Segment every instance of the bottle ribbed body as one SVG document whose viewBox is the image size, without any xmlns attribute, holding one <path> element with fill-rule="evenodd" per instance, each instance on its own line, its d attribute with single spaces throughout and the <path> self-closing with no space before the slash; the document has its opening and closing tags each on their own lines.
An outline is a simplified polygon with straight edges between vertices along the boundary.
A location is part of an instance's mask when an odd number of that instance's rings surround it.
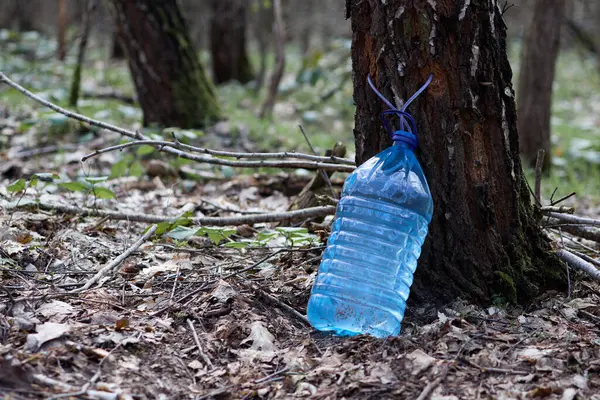
<svg viewBox="0 0 600 400">
<path fill-rule="evenodd" d="M 346 181 L 332 227 L 332 231 L 327 244 L 312 291 L 308 306 L 308 319 L 316 329 L 334 332 L 339 335 L 350 335 L 365 333 L 380 337 L 399 334 L 407 300 L 423 242 L 426 237 L 433 207 L 430 193 L 421 168 L 411 149 L 402 145 L 395 145 L 374 157 L 351 174 Z"/>
</svg>

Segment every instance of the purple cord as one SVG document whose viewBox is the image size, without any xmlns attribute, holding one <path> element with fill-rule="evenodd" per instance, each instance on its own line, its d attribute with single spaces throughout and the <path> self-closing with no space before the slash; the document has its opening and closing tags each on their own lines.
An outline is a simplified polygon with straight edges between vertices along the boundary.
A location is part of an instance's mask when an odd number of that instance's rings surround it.
<svg viewBox="0 0 600 400">
<path fill-rule="evenodd" d="M 416 128 L 414 132 L 412 132 L 411 128 L 407 122 L 405 116 L 412 118 L 405 110 L 427 87 L 431 82 L 433 78 L 433 74 L 430 74 L 429 78 L 421 88 L 415 92 L 403 106 L 401 110 L 399 110 L 376 89 L 371 80 L 370 74 L 368 74 L 367 79 L 368 83 L 371 88 L 377 95 L 390 109 L 386 111 L 382 114 L 382 118 L 391 111 L 397 111 L 397 113 L 400 117 L 401 121 L 401 128 L 404 130 L 411 129 L 410 132 L 417 134 L 416 133 Z M 391 135 L 393 135 L 388 125 L 385 124 L 386 128 Z M 414 127 L 414 120 L 412 120 Z"/>
</svg>

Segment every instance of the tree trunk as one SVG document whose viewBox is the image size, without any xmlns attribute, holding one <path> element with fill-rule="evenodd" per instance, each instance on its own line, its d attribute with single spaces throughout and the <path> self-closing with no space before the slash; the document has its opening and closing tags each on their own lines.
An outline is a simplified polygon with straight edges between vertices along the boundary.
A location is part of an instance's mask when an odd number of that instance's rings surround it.
<svg viewBox="0 0 600 400">
<path fill-rule="evenodd" d="M 264 118 L 271 115 L 274 107 L 280 82 L 283 76 L 285 65 L 285 29 L 283 19 L 283 14 L 281 4 L 281 0 L 273 0 L 274 23 L 273 24 L 273 35 L 275 43 L 275 66 L 271 78 L 266 97 L 259 112 L 259 117 Z"/>
<path fill-rule="evenodd" d="M 259 70 L 256 76 L 256 80 L 255 91 L 259 93 L 265 81 L 267 69 L 267 61 L 269 45 L 269 40 L 271 36 L 274 19 L 274 14 L 272 8 L 266 8 L 264 2 L 261 0 L 256 0 L 252 5 L 253 12 L 252 19 L 253 23 L 251 24 L 258 47 L 260 58 Z"/>
<path fill-rule="evenodd" d="M 547 171 L 551 161 L 551 142 L 550 135 L 552 92 L 556 60 L 559 52 L 560 34 L 565 8 L 565 0 L 536 0 L 533 9 L 533 17 L 527 29 L 522 51 L 520 72 L 518 86 L 518 118 L 520 149 L 525 161 L 533 167 L 536 161 L 536 156 L 539 149 L 545 150 L 546 155 L 543 168 Z"/>
<path fill-rule="evenodd" d="M 347 0 L 347 13 L 351 19 L 353 32 L 352 59 L 354 78 L 354 99 L 357 106 L 354 131 L 357 159 L 359 165 L 392 143 L 379 118 L 384 106 L 367 85 L 367 75 L 371 74 L 374 84 L 393 102 L 402 104 L 433 74 L 434 78 L 429 87 L 408 109 L 418 122 L 420 146 L 419 158 L 428 180 L 433 197 L 434 213 L 411 291 L 410 303 L 439 304 L 461 298 L 482 304 L 496 298 L 512 302 L 527 302 L 543 290 L 565 286 L 564 271 L 537 223 L 519 158 L 515 103 L 511 79 L 512 74 L 506 53 L 506 29 L 499 9 L 493 0 L 470 1 L 392 0 Z"/>
<path fill-rule="evenodd" d="M 64 61 L 66 54 L 66 39 L 67 17 L 67 7 L 66 0 L 58 0 L 57 3 L 58 10 L 57 29 L 57 34 L 58 48 L 57 57 L 59 61 Z"/>
<path fill-rule="evenodd" d="M 81 82 L 81 78 L 90 29 L 91 29 L 91 16 L 95 7 L 95 0 L 87 0 L 87 8 L 83 16 L 82 31 L 81 37 L 78 50 L 77 63 L 74 70 L 71 85 L 69 99 L 69 106 L 76 108 L 79 97 Z"/>
<path fill-rule="evenodd" d="M 246 26 L 247 0 L 211 0 L 211 6 L 213 13 L 210 36 L 212 61 L 214 80 L 218 84 L 234 80 L 244 83 L 251 81 L 255 77 L 246 50 Z"/>
<path fill-rule="evenodd" d="M 122 36 L 122 44 L 125 50 L 135 86 L 138 100 L 142 108 L 144 117 L 143 125 L 175 126 L 183 128 L 200 128 L 218 120 L 222 116 L 213 85 L 207 77 L 190 39 L 187 27 L 175 0 L 112 0 L 118 26 Z"/>
<path fill-rule="evenodd" d="M 30 31 L 34 31 L 34 26 L 31 13 L 31 9 L 24 4 L 25 2 L 21 0 L 16 0 L 16 9 L 18 26 L 18 30 L 21 32 Z"/>
<path fill-rule="evenodd" d="M 126 58 L 125 50 L 124 49 L 122 45 L 122 41 L 119 36 L 119 32 L 116 28 L 112 36 L 112 41 L 110 55 L 111 59 L 116 60 L 122 60 Z"/>
</svg>

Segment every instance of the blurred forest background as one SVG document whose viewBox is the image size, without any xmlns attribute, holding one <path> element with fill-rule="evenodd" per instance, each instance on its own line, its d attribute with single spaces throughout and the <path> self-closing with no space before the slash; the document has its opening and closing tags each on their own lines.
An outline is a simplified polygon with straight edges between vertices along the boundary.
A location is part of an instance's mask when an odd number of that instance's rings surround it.
<svg viewBox="0 0 600 400">
<path fill-rule="evenodd" d="M 181 10 L 207 75 L 216 87 L 216 98 L 221 108 L 220 122 L 189 134 L 202 136 L 205 147 L 230 148 L 259 151 L 288 150 L 309 151 L 306 142 L 298 130 L 298 123 L 306 128 L 318 153 L 322 154 L 340 140 L 346 145 L 352 159 L 354 114 L 350 60 L 351 30 L 342 2 L 293 1 L 285 0 L 281 3 L 285 34 L 285 59 L 283 76 L 277 88 L 272 115 L 262 109 L 269 92 L 269 81 L 277 65 L 277 41 L 273 33 L 273 5 L 270 0 L 241 2 L 241 10 L 226 9 L 226 2 L 203 0 L 180 1 Z M 38 92 L 46 92 L 48 99 L 63 105 L 68 104 L 80 51 L 86 16 L 90 16 L 88 41 L 81 72 L 81 99 L 75 104 L 83 114 L 119 125 L 140 126 L 143 117 L 135 99 L 133 80 L 117 36 L 115 21 L 104 2 L 29 0 L 1 0 L 0 5 L 0 69 L 26 87 Z M 600 3 L 592 0 L 551 1 L 565 5 L 564 16 L 547 24 L 542 36 L 547 39 L 549 32 L 560 31 L 560 46 L 552 88 L 551 129 L 550 182 L 544 186 L 545 193 L 557 186 L 583 194 L 596 195 L 600 186 L 600 65 Z M 518 103 L 526 95 L 536 103 L 548 69 L 533 66 L 528 85 L 519 85 L 522 54 L 535 54 L 535 49 L 523 52 L 523 41 L 534 21 L 535 1 L 523 0 L 506 4 L 504 18 L 508 26 L 509 51 Z M 235 40 L 240 52 L 246 51 L 249 63 L 244 71 L 227 71 L 227 59 L 219 60 L 214 49 L 228 46 L 227 40 Z M 540 114 L 528 112 L 529 120 L 520 114 L 521 148 L 531 156 L 540 147 L 549 147 L 542 140 L 524 141 L 525 132 L 549 129 L 536 124 Z M 17 107 L 26 113 L 35 104 L 5 86 L 0 88 L 0 104 Z M 18 129 L 27 129 L 27 123 L 43 122 L 60 132 L 60 124 L 69 125 L 65 118 L 43 110 L 32 119 L 21 121 Z M 546 55 L 542 65 L 553 65 L 552 55 Z M 93 12 L 87 13 L 88 4 L 93 4 Z M 551 10 L 542 10 L 551 18 Z"/>
<path fill-rule="evenodd" d="M 7 387 L 28 397 L 70 392 L 73 397 L 116 399 L 128 391 L 146 394 L 146 398 L 262 398 L 335 398 L 427 398 L 437 389 L 438 399 L 538 397 L 572 399 L 581 392 L 598 399 L 600 384 L 600 286 L 577 279 L 580 270 L 600 281 L 600 220 L 573 215 L 598 218 L 600 207 L 600 0 L 555 0 L 351 1 L 355 42 L 343 0 L 0 0 L 0 398 Z M 321 336 L 312 332 L 304 313 L 344 179 L 367 156 L 391 143 L 374 111 L 383 107 L 358 74 L 380 67 L 375 82 L 384 95 L 397 101 L 412 94 L 425 79 L 402 71 L 436 72 L 440 78 L 410 108 L 422 134 L 421 158 L 432 189 L 436 211 L 413 287 L 402 336 L 382 341 Z M 504 56 L 502 18 L 508 27 L 508 51 L 518 112 L 517 124 Z M 524 170 L 539 207 L 534 210 L 517 166 L 516 124 Z M 362 40 L 378 24 L 376 41 Z M 69 118 L 67 109 L 96 120 Z M 421 29 L 413 36 L 408 29 L 416 18 Z M 572 267 L 565 269 L 553 252 Z"/>
</svg>

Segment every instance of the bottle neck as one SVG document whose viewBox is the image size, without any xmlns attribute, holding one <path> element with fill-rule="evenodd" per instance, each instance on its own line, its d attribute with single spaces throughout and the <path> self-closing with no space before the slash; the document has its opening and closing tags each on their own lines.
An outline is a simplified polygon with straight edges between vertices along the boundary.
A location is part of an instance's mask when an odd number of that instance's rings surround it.
<svg viewBox="0 0 600 400">
<path fill-rule="evenodd" d="M 414 152 L 416 148 L 413 144 L 408 141 L 400 139 L 401 140 L 396 140 L 393 142 L 393 146 L 397 147 L 404 148 L 411 150 L 413 152 Z"/>
</svg>

